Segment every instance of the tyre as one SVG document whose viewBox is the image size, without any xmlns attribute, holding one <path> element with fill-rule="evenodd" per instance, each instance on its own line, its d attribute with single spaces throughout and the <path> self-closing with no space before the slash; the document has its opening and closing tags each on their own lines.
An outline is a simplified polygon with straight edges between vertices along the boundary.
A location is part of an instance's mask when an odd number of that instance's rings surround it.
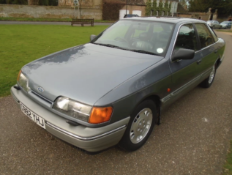
<svg viewBox="0 0 232 175">
<path fill-rule="evenodd" d="M 118 146 L 128 151 L 134 151 L 138 149 L 143 146 L 146 141 L 149 137 L 153 129 L 155 124 L 158 120 L 158 113 L 156 104 L 151 100 L 146 100 L 141 103 L 136 107 L 131 116 L 131 118 L 123 137 Z"/>
<path fill-rule="evenodd" d="M 201 87 L 205 88 L 209 88 L 212 84 L 214 80 L 216 73 L 216 68 L 214 64 L 212 71 L 210 73 L 209 77 L 204 80 L 200 85 Z"/>
</svg>

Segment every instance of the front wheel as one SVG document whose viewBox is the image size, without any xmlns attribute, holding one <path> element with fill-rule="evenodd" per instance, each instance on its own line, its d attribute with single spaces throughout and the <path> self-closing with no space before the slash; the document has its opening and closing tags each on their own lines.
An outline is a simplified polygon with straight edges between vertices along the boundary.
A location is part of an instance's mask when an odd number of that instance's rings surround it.
<svg viewBox="0 0 232 175">
<path fill-rule="evenodd" d="M 214 64 L 212 71 L 210 73 L 209 77 L 204 80 L 200 85 L 201 87 L 205 88 L 209 88 L 212 84 L 214 80 L 216 73 L 216 69 Z"/>
<path fill-rule="evenodd" d="M 143 146 L 150 135 L 153 129 L 158 117 L 157 108 L 155 104 L 152 100 L 146 100 L 139 104 L 134 111 L 131 116 L 131 118 L 123 137 L 119 144 L 120 147 L 128 151 L 134 151 L 138 149 Z"/>
</svg>

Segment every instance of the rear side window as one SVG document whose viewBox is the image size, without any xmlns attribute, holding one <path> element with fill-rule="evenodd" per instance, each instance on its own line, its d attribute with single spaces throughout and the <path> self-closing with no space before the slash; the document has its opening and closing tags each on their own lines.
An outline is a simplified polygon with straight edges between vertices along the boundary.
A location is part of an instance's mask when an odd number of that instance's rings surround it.
<svg viewBox="0 0 232 175">
<path fill-rule="evenodd" d="M 175 49 L 181 48 L 195 50 L 196 52 L 197 48 L 197 42 L 195 30 L 192 24 L 187 24 L 185 25 L 184 25 L 180 28 L 177 39 L 175 46 Z"/>
<path fill-rule="evenodd" d="M 202 48 L 204 48 L 214 43 L 215 41 L 214 37 L 213 36 L 206 25 L 204 24 L 195 24 L 195 26 L 197 30 L 199 36 L 201 47 Z"/>
</svg>

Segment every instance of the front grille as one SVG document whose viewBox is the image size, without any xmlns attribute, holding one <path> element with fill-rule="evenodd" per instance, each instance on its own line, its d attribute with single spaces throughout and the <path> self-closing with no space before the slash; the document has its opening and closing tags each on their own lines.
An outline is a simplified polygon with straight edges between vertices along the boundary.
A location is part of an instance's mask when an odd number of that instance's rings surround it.
<svg viewBox="0 0 232 175">
<path fill-rule="evenodd" d="M 31 93 L 43 100 L 50 104 L 54 103 L 50 100 L 46 98 L 34 91 L 30 91 L 33 92 Z"/>
</svg>

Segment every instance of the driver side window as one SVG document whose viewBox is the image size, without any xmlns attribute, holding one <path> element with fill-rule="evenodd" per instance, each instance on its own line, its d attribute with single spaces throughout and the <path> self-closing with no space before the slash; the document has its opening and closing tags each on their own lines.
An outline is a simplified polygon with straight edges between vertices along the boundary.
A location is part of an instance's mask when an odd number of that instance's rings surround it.
<svg viewBox="0 0 232 175">
<path fill-rule="evenodd" d="M 195 30 L 192 24 L 188 24 L 184 25 L 180 28 L 175 45 L 175 50 L 180 48 L 189 49 L 196 51 L 197 49 L 197 42 Z"/>
</svg>

